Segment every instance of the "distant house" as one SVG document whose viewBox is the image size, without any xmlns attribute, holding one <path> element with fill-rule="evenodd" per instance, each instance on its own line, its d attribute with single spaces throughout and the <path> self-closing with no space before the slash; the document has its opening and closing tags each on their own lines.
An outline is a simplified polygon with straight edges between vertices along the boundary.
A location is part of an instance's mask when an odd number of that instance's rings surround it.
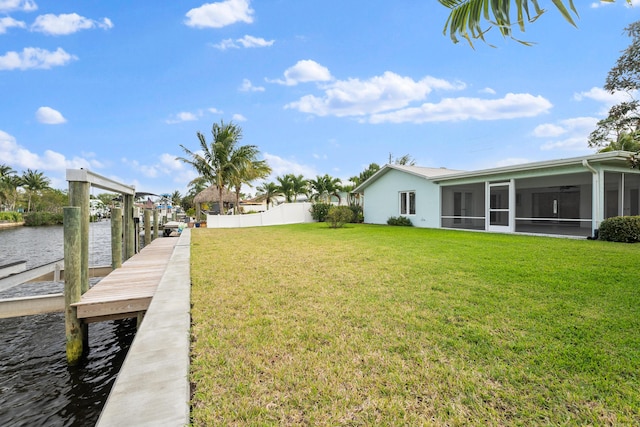
<svg viewBox="0 0 640 427">
<path fill-rule="evenodd" d="M 386 224 L 388 217 L 405 216 L 417 227 L 465 229 L 515 233 L 534 233 L 585 236 L 592 236 L 602 220 L 611 216 L 640 215 L 640 170 L 629 168 L 628 157 L 632 153 L 617 151 L 585 156 L 467 172 L 438 168 L 428 168 L 387 164 L 353 191 L 364 196 L 364 217 L 366 223 Z"/>
</svg>

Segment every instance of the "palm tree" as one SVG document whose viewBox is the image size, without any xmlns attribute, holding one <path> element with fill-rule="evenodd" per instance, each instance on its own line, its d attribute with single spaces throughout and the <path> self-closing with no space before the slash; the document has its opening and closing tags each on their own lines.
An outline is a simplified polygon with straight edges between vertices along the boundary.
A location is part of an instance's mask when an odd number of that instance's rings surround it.
<svg viewBox="0 0 640 427">
<path fill-rule="evenodd" d="M 326 174 L 322 176 L 317 175 L 315 180 L 309 180 L 309 185 L 312 191 L 312 199 L 319 200 L 329 203 L 332 196 L 338 197 L 338 202 L 341 203 L 341 198 L 339 194 L 341 187 L 341 180 L 338 178 L 334 178 Z"/>
<path fill-rule="evenodd" d="M 31 209 L 32 196 L 39 194 L 39 192 L 49 187 L 50 181 L 47 177 L 44 176 L 43 172 L 39 172 L 36 170 L 27 169 L 23 174 L 21 178 L 21 185 L 25 190 L 27 194 L 28 200 L 28 205 L 27 209 L 28 213 Z"/>
<path fill-rule="evenodd" d="M 512 27 L 516 24 L 523 33 L 525 29 L 525 18 L 529 23 L 534 21 L 546 11 L 540 8 L 537 0 L 508 0 L 504 1 L 486 0 L 439 0 L 440 3 L 451 11 L 445 24 L 444 33 L 448 33 L 454 43 L 458 42 L 458 36 L 464 38 L 473 46 L 471 39 L 479 39 L 485 42 L 484 35 L 493 25 L 498 28 L 503 37 L 512 37 Z M 552 0 L 555 6 L 561 14 L 571 25 L 576 26 L 572 14 L 577 16 L 578 14 L 572 0 Z M 515 22 L 511 21 L 513 9 L 517 17 Z M 491 23 L 488 28 L 482 29 L 483 22 Z M 626 0 L 628 4 L 632 5 L 632 0 Z M 616 0 L 602 0 L 608 2 L 613 2 Z M 528 46 L 530 43 L 520 41 Z"/>
<path fill-rule="evenodd" d="M 256 188 L 259 194 L 256 198 L 258 201 L 266 200 L 266 205 L 268 211 L 270 202 L 273 205 L 276 200 L 277 196 L 283 195 L 282 194 L 279 186 L 272 182 L 267 182 L 269 183 L 264 183 Z"/>
<path fill-rule="evenodd" d="M 297 202 L 298 195 L 308 195 L 308 181 L 301 174 L 297 175 L 290 174 L 290 182 L 291 180 L 294 196 L 294 202 Z"/>
<path fill-rule="evenodd" d="M 599 153 L 614 151 L 624 151 L 635 152 L 640 151 L 640 130 L 632 132 L 624 133 L 620 134 L 616 140 L 611 140 L 605 147 L 598 150 Z"/>
<path fill-rule="evenodd" d="M 285 203 L 289 203 L 293 202 L 294 195 L 293 184 L 290 178 L 294 175 L 288 174 L 281 177 L 279 176 L 275 178 L 278 182 L 278 190 L 285 198 Z"/>
<path fill-rule="evenodd" d="M 15 191 L 20 182 L 15 180 L 15 172 L 9 165 L 0 164 L 0 206 L 8 205 L 11 196 Z"/>
<path fill-rule="evenodd" d="M 176 206 L 180 206 L 181 204 L 182 196 L 180 192 L 181 191 L 175 190 L 169 197 L 169 199 L 174 207 Z"/>
<path fill-rule="evenodd" d="M 276 179 L 279 183 L 279 187 L 280 191 L 285 198 L 287 203 L 297 202 L 297 196 L 301 194 L 306 196 L 307 192 L 308 181 L 301 175 L 287 174 L 281 177 L 276 177 Z"/>
<path fill-rule="evenodd" d="M 230 177 L 230 183 L 234 190 L 235 196 L 235 212 L 239 214 L 239 203 L 241 188 L 243 184 L 250 184 L 257 179 L 265 178 L 271 173 L 271 169 L 265 160 L 255 160 L 259 152 L 255 146 L 249 145 L 240 147 L 232 153 L 231 160 L 233 167 Z"/>
<path fill-rule="evenodd" d="M 219 192 L 220 213 L 224 215 L 223 191 L 230 183 L 231 177 L 237 166 L 232 163 L 232 157 L 235 149 L 249 151 L 252 146 L 247 146 L 236 148 L 237 144 L 242 137 L 242 131 L 240 127 L 231 122 L 226 124 L 221 120 L 220 124 L 214 123 L 212 127 L 212 133 L 213 139 L 209 147 L 205 137 L 202 133 L 197 132 L 197 136 L 199 141 L 201 154 L 197 152 L 193 152 L 182 145 L 179 145 L 190 158 L 179 157 L 176 159 L 192 165 L 201 176 L 208 182 L 216 186 Z"/>
</svg>

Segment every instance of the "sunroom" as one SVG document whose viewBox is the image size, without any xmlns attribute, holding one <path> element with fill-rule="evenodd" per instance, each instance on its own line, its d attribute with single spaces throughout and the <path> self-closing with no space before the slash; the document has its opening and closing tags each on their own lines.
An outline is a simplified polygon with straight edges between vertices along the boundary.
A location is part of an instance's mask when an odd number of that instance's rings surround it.
<svg viewBox="0 0 640 427">
<path fill-rule="evenodd" d="M 627 215 L 638 215 L 640 210 L 640 171 L 629 168 L 627 159 L 631 153 L 611 152 L 576 158 L 533 163 L 473 172 L 458 173 L 433 179 L 440 187 L 440 227 L 503 232 L 532 233 L 576 236 L 593 236 L 604 218 Z"/>
</svg>

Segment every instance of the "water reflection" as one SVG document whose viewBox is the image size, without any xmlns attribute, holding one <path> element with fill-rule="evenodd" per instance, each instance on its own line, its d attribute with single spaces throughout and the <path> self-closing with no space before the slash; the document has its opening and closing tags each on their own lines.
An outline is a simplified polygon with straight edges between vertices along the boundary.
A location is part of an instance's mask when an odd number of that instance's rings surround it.
<svg viewBox="0 0 640 427">
<path fill-rule="evenodd" d="M 90 351 L 81 366 L 69 367 L 66 363 L 64 317 L 62 313 L 49 314 L 8 319 L 0 319 L 0 426 L 94 426 L 135 334 L 135 319 L 94 323 L 89 326 Z M 63 245 L 62 227 L 21 227 L 16 229 L 0 230 L 0 258 L 15 260 L 26 260 L 29 268 L 62 259 Z M 90 265 L 110 265 L 110 224 L 106 222 L 91 224 L 90 233 Z M 26 284 L 0 293 L 0 298 L 62 292 L 63 284 L 49 282 L 38 284 Z"/>
</svg>

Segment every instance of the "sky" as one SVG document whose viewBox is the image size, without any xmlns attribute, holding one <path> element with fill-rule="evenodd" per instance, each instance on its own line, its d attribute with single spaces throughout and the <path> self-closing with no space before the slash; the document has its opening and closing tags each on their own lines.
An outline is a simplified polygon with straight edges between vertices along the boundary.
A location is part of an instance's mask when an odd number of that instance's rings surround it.
<svg viewBox="0 0 640 427">
<path fill-rule="evenodd" d="M 197 151 L 199 131 L 210 143 L 212 123 L 233 122 L 242 128 L 241 144 L 255 144 L 274 172 L 267 180 L 290 173 L 310 178 L 326 174 L 347 181 L 373 163 L 381 165 L 409 153 L 418 166 L 473 170 L 593 154 L 586 138 L 611 107 L 629 95 L 607 93 L 602 88 L 607 74 L 630 41 L 623 28 L 640 19 L 640 0 L 631 8 L 622 0 L 611 4 L 585 0 L 578 3 L 577 29 L 566 22 L 548 0 L 539 2 L 549 10 L 515 37 L 535 44 L 530 47 L 503 37 L 494 29 L 487 33 L 488 43 L 454 43 L 442 32 L 449 12 L 435 0 L 227 0 L 208 3 L 197 1 L 0 0 L 0 162 L 20 174 L 28 169 L 45 173 L 54 188 L 66 189 L 65 170 L 83 168 L 152 194 L 186 192 L 196 172 L 177 158 L 185 155 L 180 146 Z M 255 195 L 255 187 L 244 190 Z"/>
</svg>

